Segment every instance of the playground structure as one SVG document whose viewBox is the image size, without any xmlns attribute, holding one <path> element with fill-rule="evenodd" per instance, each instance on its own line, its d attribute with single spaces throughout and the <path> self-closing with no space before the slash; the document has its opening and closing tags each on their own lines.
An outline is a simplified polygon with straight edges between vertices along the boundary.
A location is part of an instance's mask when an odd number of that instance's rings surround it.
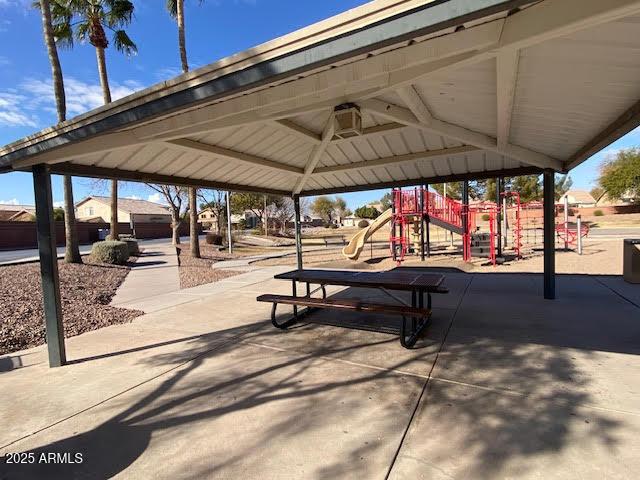
<svg viewBox="0 0 640 480">
<path fill-rule="evenodd" d="M 343 255 L 352 260 L 357 260 L 367 240 L 386 223 L 391 222 L 389 241 L 391 256 L 400 265 L 409 253 L 423 257 L 430 255 L 430 240 L 429 229 L 431 224 L 461 237 L 463 260 L 468 261 L 475 257 L 485 258 L 493 265 L 503 262 L 507 256 L 518 260 L 543 248 L 543 203 L 538 201 L 522 202 L 518 192 L 510 191 L 500 192 L 500 203 L 485 201 L 466 204 L 422 187 L 416 187 L 409 189 L 392 189 L 392 208 L 381 214 L 372 224 L 358 232 L 343 249 Z M 556 244 L 567 249 L 576 247 L 579 237 L 586 237 L 590 231 L 586 224 L 576 225 L 570 222 L 568 205 L 555 204 L 556 216 L 564 213 L 564 221 L 556 223 Z"/>
</svg>

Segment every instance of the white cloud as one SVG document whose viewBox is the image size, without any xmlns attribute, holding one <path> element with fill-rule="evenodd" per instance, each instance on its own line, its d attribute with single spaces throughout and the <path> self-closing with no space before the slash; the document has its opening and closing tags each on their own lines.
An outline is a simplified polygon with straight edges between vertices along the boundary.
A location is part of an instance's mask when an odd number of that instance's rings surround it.
<svg viewBox="0 0 640 480">
<path fill-rule="evenodd" d="M 141 197 L 134 195 L 130 195 L 125 197 L 127 199 L 137 200 L 141 200 Z"/>
<path fill-rule="evenodd" d="M 159 69 L 155 72 L 156 78 L 161 81 L 172 79 L 182 74 L 183 73 L 181 69 L 176 67 L 167 67 Z M 192 65 L 189 65 L 193 68 L 197 68 Z"/>
<path fill-rule="evenodd" d="M 0 204 L 7 205 L 18 205 L 20 204 L 17 198 L 12 198 L 14 199 L 6 200 L 0 200 Z"/>
<path fill-rule="evenodd" d="M 5 66 L 10 65 L 11 62 L 10 61 L 6 56 L 0 56 L 0 66 Z M 0 26 L 0 31 L 4 31 L 1 28 Z"/>
<path fill-rule="evenodd" d="M 54 94 L 51 80 L 28 78 L 17 86 L 0 92 L 0 125 L 12 127 L 29 127 L 36 128 L 55 122 L 56 107 Z M 104 104 L 101 86 L 97 84 L 91 84 L 69 76 L 65 81 L 65 86 L 67 117 L 73 117 Z M 144 86 L 135 80 L 127 80 L 121 83 L 113 82 L 111 86 L 112 99 L 115 100 L 131 94 Z M 43 122 L 41 119 L 42 115 L 55 117 Z"/>
<path fill-rule="evenodd" d="M 53 203 L 53 207 L 56 208 L 63 208 L 64 206 L 64 201 L 54 201 Z"/>
<path fill-rule="evenodd" d="M 150 202 L 158 203 L 162 203 L 162 198 L 160 193 L 159 192 L 155 192 L 157 193 L 150 194 L 147 199 Z"/>
</svg>

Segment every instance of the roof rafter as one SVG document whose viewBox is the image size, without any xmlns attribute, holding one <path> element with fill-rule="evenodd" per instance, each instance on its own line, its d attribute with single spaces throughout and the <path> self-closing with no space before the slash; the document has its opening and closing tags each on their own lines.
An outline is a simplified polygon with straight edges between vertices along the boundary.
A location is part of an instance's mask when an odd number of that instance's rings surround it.
<svg viewBox="0 0 640 480">
<path fill-rule="evenodd" d="M 303 170 L 297 167 L 273 161 L 268 159 L 245 153 L 232 150 L 214 145 L 208 144 L 184 138 L 167 141 L 163 143 L 171 147 L 176 147 L 181 150 L 190 150 L 202 154 L 209 154 L 210 156 L 221 157 L 238 161 L 248 164 L 265 168 L 271 170 L 275 170 L 299 175 L 303 175 Z"/>
<path fill-rule="evenodd" d="M 496 75 L 497 111 L 497 143 L 499 148 L 504 149 L 509 142 L 511 126 L 511 122 L 517 77 L 519 57 L 519 50 L 506 50 L 499 53 L 496 59 Z"/>
<path fill-rule="evenodd" d="M 434 150 L 430 150 L 402 155 L 393 156 L 344 164 L 321 167 L 315 169 L 313 175 L 347 171 L 398 164 L 434 157 L 452 155 L 481 150 L 474 146 L 463 145 L 463 146 Z"/>
<path fill-rule="evenodd" d="M 541 168 L 551 168 L 555 170 L 562 170 L 562 163 L 558 160 L 536 152 L 514 145 L 510 144 L 503 148 L 498 147 L 496 139 L 487 135 L 470 130 L 463 127 L 433 118 L 428 124 L 421 122 L 412 110 L 416 111 L 421 115 L 421 110 L 418 105 L 409 104 L 411 110 L 379 100 L 372 99 L 361 102 L 361 108 L 366 109 L 377 115 L 417 128 L 449 137 L 469 145 L 473 145 L 479 148 L 493 151 Z"/>
<path fill-rule="evenodd" d="M 332 112 L 324 128 L 322 135 L 322 140 L 320 144 L 315 146 L 304 169 L 304 175 L 298 180 L 292 194 L 299 194 L 304 187 L 324 153 L 334 135 L 335 129 L 334 115 Z"/>
</svg>

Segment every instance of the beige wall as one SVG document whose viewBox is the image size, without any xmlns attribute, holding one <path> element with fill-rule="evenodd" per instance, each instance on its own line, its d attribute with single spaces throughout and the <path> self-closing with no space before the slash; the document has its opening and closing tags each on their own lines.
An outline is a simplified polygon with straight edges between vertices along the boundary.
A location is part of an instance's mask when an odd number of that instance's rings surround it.
<svg viewBox="0 0 640 480">
<path fill-rule="evenodd" d="M 111 212 L 110 206 L 102 202 L 97 201 L 94 199 L 90 199 L 84 202 L 76 208 L 76 216 L 78 220 L 82 220 L 84 218 L 99 216 L 105 221 L 109 223 Z M 130 223 L 130 216 L 128 213 L 118 210 L 118 222 L 126 223 Z"/>
</svg>

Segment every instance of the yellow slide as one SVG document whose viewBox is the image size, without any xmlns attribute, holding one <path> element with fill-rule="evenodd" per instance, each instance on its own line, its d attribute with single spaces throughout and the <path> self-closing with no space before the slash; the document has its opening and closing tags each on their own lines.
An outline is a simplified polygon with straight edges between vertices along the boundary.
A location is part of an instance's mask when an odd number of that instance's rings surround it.
<svg viewBox="0 0 640 480">
<path fill-rule="evenodd" d="M 364 228 L 353 236 L 348 244 L 341 250 L 344 256 L 352 260 L 357 260 L 364 247 L 366 242 L 374 233 L 392 219 L 392 210 L 388 209 L 378 217 L 368 226 Z"/>
</svg>

